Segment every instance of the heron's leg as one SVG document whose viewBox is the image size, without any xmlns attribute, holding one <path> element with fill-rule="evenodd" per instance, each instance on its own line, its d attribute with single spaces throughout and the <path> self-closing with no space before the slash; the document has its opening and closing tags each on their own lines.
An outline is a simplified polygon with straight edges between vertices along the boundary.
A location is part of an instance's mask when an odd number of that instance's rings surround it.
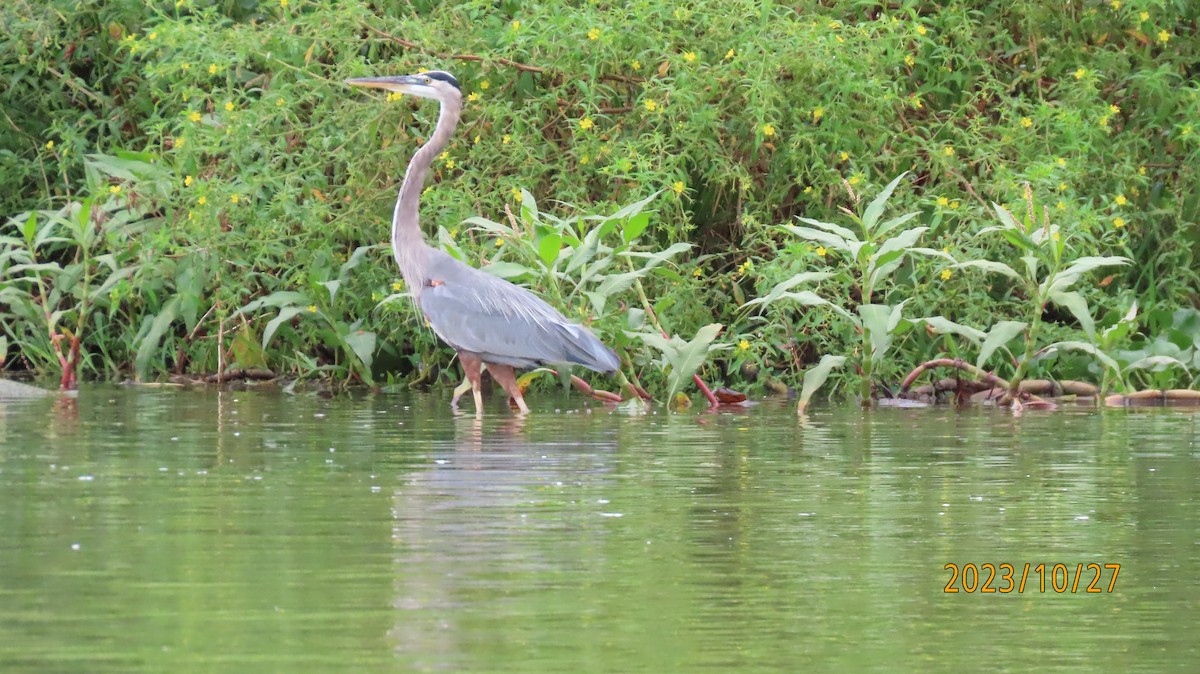
<svg viewBox="0 0 1200 674">
<path fill-rule="evenodd" d="M 482 402 L 481 373 L 482 361 L 477 355 L 460 352 L 459 359 L 464 371 L 466 377 L 470 384 L 472 390 L 476 408 L 476 416 L 482 416 L 483 407 Z"/>
<path fill-rule="evenodd" d="M 516 382 L 514 369 L 510 366 L 493 364 L 488 364 L 487 366 L 493 377 L 516 403 L 521 413 L 527 413 L 530 411 L 524 400 L 519 387 Z"/>
<path fill-rule="evenodd" d="M 465 377 L 461 384 L 454 389 L 451 405 L 452 409 L 457 409 L 459 400 L 463 394 L 472 389 L 471 379 L 469 377 Z"/>
</svg>

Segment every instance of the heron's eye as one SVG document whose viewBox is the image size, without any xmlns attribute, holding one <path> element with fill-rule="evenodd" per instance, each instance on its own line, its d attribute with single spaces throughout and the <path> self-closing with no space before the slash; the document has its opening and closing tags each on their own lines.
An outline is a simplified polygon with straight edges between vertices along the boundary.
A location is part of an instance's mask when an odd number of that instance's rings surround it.
<svg viewBox="0 0 1200 674">
<path fill-rule="evenodd" d="M 430 77 L 424 77 L 423 80 L 426 85 L 431 84 L 432 80 Z"/>
</svg>

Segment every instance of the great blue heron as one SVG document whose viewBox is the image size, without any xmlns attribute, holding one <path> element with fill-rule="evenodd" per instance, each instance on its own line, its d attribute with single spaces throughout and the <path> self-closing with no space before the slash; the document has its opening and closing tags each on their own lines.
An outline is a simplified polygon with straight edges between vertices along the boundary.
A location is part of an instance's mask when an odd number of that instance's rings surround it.
<svg viewBox="0 0 1200 674">
<path fill-rule="evenodd" d="M 443 150 L 461 118 L 462 96 L 458 81 L 446 71 L 430 71 L 413 75 L 347 79 L 349 85 L 376 88 L 440 101 L 440 114 L 433 135 L 411 158 L 394 209 L 391 237 L 393 253 L 407 287 L 435 333 L 455 349 L 473 393 L 477 414 L 482 413 L 481 369 L 484 364 L 524 414 L 529 411 L 516 381 L 514 369 L 554 363 L 575 363 L 600 372 L 614 372 L 620 365 L 616 355 L 583 326 L 575 324 L 530 291 L 466 265 L 445 253 L 427 245 L 419 225 L 418 207 L 423 185 L 433 159 Z M 451 405 L 456 407 L 460 393 L 456 391 Z"/>
</svg>

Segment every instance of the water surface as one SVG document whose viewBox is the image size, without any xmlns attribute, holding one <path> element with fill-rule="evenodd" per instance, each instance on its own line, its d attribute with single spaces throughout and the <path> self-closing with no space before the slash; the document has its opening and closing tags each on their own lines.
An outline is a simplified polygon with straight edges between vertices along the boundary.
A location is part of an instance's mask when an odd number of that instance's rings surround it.
<svg viewBox="0 0 1200 674">
<path fill-rule="evenodd" d="M 0 403 L 0 672 L 535 672 L 1022 671 L 1141 672 L 1196 671 L 1200 590 L 1195 564 L 1200 548 L 1200 415 L 1184 411 L 1066 411 L 1015 416 L 997 411 L 817 409 L 800 421 L 788 405 L 767 403 L 736 413 L 631 416 L 573 397 L 537 397 L 533 415 L 520 421 L 491 401 L 485 421 L 449 414 L 444 396 L 348 396 L 86 387 L 77 399 Z M 945 564 L 1039 564 L 1121 564 L 1114 591 L 1086 594 L 1087 574 L 1075 592 L 1041 592 L 1032 577 L 1022 592 L 945 594 Z"/>
</svg>

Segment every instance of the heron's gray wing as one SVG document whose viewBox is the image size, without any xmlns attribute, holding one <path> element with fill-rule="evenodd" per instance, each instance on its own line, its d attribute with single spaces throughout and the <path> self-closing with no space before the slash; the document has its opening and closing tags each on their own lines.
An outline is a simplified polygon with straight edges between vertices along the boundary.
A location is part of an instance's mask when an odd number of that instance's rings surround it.
<svg viewBox="0 0 1200 674">
<path fill-rule="evenodd" d="M 585 328 L 570 322 L 560 313 L 528 290 L 463 264 L 452 258 L 439 256 L 429 267 L 429 283 L 420 293 L 419 304 L 434 331 L 454 349 L 479 354 L 483 361 L 523 368 L 550 363 L 575 363 L 599 371 L 613 371 L 620 365 L 616 356 Z"/>
</svg>

